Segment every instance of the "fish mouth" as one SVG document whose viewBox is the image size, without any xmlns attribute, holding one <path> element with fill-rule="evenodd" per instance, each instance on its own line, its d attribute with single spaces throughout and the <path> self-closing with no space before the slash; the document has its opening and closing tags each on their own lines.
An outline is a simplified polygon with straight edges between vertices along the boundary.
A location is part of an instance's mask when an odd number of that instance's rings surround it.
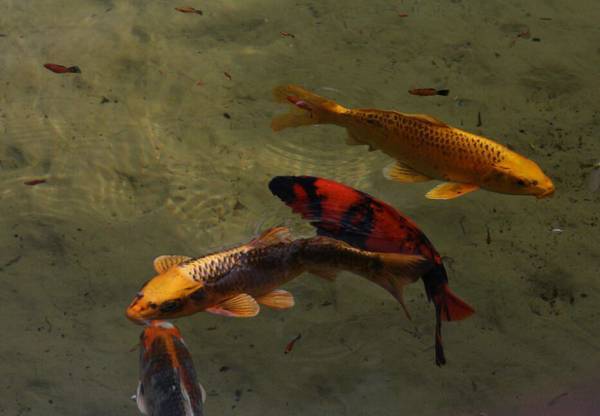
<svg viewBox="0 0 600 416">
<path fill-rule="evenodd" d="M 555 192 L 555 188 L 553 186 L 552 188 L 544 190 L 540 193 L 535 196 L 539 199 L 548 197 L 552 196 Z"/>
<path fill-rule="evenodd" d="M 139 325 L 144 325 L 148 320 L 143 317 L 141 305 L 137 304 L 134 304 L 129 306 L 126 310 L 126 317 L 131 321 Z"/>
</svg>

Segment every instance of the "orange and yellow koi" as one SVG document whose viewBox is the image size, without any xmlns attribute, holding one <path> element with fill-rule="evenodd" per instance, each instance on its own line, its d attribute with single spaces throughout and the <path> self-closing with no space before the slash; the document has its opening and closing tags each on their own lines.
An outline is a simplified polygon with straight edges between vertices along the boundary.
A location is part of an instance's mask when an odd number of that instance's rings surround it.
<svg viewBox="0 0 600 416">
<path fill-rule="evenodd" d="M 291 112 L 275 117 L 272 122 L 272 130 L 277 131 L 291 127 L 319 124 L 332 124 L 345 127 L 348 133 L 347 145 L 367 145 L 372 150 L 378 149 L 397 160 L 383 171 L 388 179 L 405 183 L 425 182 L 435 179 L 445 181 L 428 192 L 425 196 L 431 199 L 452 199 L 481 188 L 500 193 L 522 195 L 531 195 L 541 198 L 551 196 L 555 189 L 551 180 L 535 162 L 488 138 L 470 133 L 451 126 L 430 116 L 374 109 L 348 109 L 331 100 L 319 96 L 295 85 L 286 85 L 275 88 L 274 95 L 277 101 L 295 105 Z"/>
</svg>

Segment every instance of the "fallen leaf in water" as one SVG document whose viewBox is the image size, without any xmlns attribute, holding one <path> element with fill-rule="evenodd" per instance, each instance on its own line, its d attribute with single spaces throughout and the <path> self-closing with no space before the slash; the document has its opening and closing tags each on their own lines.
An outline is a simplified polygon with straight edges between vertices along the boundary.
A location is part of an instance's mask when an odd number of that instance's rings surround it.
<svg viewBox="0 0 600 416">
<path fill-rule="evenodd" d="M 285 350 L 284 349 L 284 354 L 287 354 L 291 352 L 292 351 L 295 344 L 301 337 L 301 334 L 299 334 L 287 344 Z"/>
<path fill-rule="evenodd" d="M 32 179 L 34 180 L 25 181 L 24 184 L 30 186 L 34 186 L 40 184 L 46 183 L 48 181 L 45 179 Z"/>
<path fill-rule="evenodd" d="M 203 15 L 203 13 L 201 10 L 193 8 L 193 7 L 186 6 L 184 7 L 176 7 L 175 10 L 176 10 L 183 13 L 192 13 L 196 14 Z"/>
</svg>

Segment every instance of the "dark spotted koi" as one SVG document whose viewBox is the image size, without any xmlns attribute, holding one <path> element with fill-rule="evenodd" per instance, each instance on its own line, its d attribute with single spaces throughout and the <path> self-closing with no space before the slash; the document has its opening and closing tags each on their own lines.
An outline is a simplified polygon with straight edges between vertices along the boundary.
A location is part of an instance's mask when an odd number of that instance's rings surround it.
<svg viewBox="0 0 600 416">
<path fill-rule="evenodd" d="M 163 321 L 151 321 L 145 328 L 140 337 L 140 357 L 139 382 L 136 397 L 138 408 L 143 414 L 151 416 L 203 416 L 203 405 L 206 395 L 202 385 L 198 383 L 196 373 L 191 356 L 179 330 L 169 322 Z"/>
<path fill-rule="evenodd" d="M 378 200 L 367 194 L 342 184 L 326 179 L 307 176 L 279 176 L 273 178 L 269 184 L 271 192 L 312 224 L 317 230 L 317 234 L 341 240 L 355 247 L 375 252 L 398 253 L 420 255 L 431 260 L 434 264 L 433 268 L 421 275 L 428 299 L 434 303 L 436 316 L 435 345 L 435 357 L 437 366 L 445 364 L 445 358 L 441 334 L 441 321 L 463 320 L 475 312 L 471 307 L 451 292 L 448 285 L 448 278 L 441 257 L 430 241 L 414 222 L 383 201 Z"/>
</svg>

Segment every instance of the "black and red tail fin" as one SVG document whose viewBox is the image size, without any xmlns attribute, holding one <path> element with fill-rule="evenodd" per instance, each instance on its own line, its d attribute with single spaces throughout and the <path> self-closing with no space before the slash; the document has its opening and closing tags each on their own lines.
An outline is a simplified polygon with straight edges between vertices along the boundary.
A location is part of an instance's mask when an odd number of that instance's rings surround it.
<svg viewBox="0 0 600 416">
<path fill-rule="evenodd" d="M 465 319 L 474 312 L 472 308 L 450 291 L 446 272 L 440 256 L 426 236 L 414 222 L 386 203 L 356 189 L 327 179 L 307 176 L 276 176 L 269 182 L 271 192 L 312 224 L 317 230 L 317 234 L 341 240 L 356 247 L 371 251 L 421 255 L 433 261 L 436 265 L 422 277 L 429 300 L 434 302 L 436 313 L 436 364 L 443 365 L 445 360 L 441 334 L 441 321 Z"/>
</svg>

